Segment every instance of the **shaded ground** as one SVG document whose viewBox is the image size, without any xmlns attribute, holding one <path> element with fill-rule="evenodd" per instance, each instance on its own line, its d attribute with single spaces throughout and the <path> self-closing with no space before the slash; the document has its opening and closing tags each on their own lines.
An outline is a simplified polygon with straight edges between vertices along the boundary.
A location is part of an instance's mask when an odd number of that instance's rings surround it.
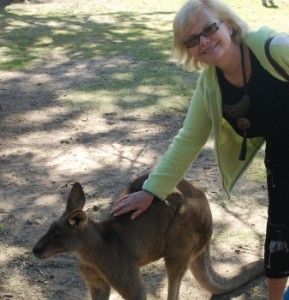
<svg viewBox="0 0 289 300">
<path fill-rule="evenodd" d="M 0 83 L 0 244 L 0 299 L 50 299 L 65 300 L 88 299 L 87 289 L 77 270 L 77 265 L 73 255 L 67 254 L 45 261 L 40 261 L 33 257 L 31 250 L 35 242 L 64 208 L 66 197 L 71 185 L 76 181 L 82 182 L 88 197 L 86 208 L 93 216 L 102 219 L 108 214 L 113 201 L 124 187 L 135 177 L 151 170 L 164 152 L 181 126 L 184 115 L 176 112 L 154 115 L 145 113 L 139 114 L 121 111 L 99 112 L 97 108 L 89 109 L 75 105 L 69 106 L 64 100 L 66 90 L 91 82 L 96 73 L 101 77 L 101 69 L 106 67 L 115 68 L 129 66 L 130 61 L 118 56 L 101 61 L 96 59 L 73 61 L 55 67 L 52 62 L 42 67 L 24 72 L 1 72 Z M 215 267 L 224 275 L 261 255 L 265 228 L 266 204 L 266 192 L 263 185 L 245 177 L 236 188 L 236 192 L 231 201 L 227 199 L 222 190 L 212 148 L 212 142 L 209 142 L 187 176 L 189 180 L 205 189 L 210 200 L 215 224 L 215 230 L 212 242 L 212 253 Z M 143 278 L 147 287 L 149 299 L 165 299 L 167 286 L 163 263 L 159 261 L 143 269 Z M 264 278 L 261 277 L 229 295 L 225 295 L 214 299 L 266 299 Z M 183 281 L 180 299 L 211 299 L 211 295 L 198 286 L 189 271 Z M 110 299 L 121 299 L 114 291 Z M 258 162 L 257 168 L 262 168 L 262 161 Z"/>
</svg>

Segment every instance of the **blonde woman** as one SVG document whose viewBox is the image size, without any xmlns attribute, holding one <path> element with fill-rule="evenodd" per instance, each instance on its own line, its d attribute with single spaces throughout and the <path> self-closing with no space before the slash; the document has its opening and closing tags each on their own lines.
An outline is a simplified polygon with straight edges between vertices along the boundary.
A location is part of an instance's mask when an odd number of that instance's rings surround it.
<svg viewBox="0 0 289 300">
<path fill-rule="evenodd" d="M 268 300 L 282 300 L 289 270 L 289 133 L 289 84 L 274 68 L 265 56 L 264 45 L 269 37 L 277 35 L 270 44 L 270 54 L 285 70 L 289 75 L 289 37 L 277 33 L 266 27 L 254 32 L 249 31 L 247 24 L 241 19 L 225 4 L 216 0 L 190 0 L 177 13 L 173 24 L 174 36 L 173 49 L 178 61 L 188 69 L 202 69 L 183 126 L 158 165 L 144 184 L 142 191 L 128 195 L 118 200 L 112 210 L 112 214 L 117 216 L 132 211 L 132 219 L 139 217 L 150 205 L 155 197 L 165 199 L 185 175 L 213 131 L 215 139 L 215 151 L 225 191 L 229 194 L 240 176 L 262 144 L 266 143 L 265 165 L 267 170 L 267 177 L 269 201 L 267 231 L 265 246 L 265 271 L 268 287 Z"/>
</svg>

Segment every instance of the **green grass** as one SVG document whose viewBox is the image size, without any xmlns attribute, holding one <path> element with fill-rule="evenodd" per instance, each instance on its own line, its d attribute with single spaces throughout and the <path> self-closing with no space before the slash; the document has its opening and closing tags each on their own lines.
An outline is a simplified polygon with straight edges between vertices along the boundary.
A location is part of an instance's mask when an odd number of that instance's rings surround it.
<svg viewBox="0 0 289 300">
<path fill-rule="evenodd" d="M 113 12 L 109 11 L 100 13 L 98 8 L 90 4 L 91 11 L 79 11 L 79 6 L 64 6 L 61 11 L 56 5 L 41 5 L 41 10 L 35 11 L 37 5 L 24 5 L 9 6 L 1 14 L 1 37 L 3 47 L 0 56 L 0 66 L 2 70 L 11 69 L 22 69 L 36 65 L 42 60 L 57 57 L 62 61 L 68 59 L 81 58 L 108 57 L 114 55 L 127 55 L 138 61 L 161 61 L 170 57 L 171 39 L 171 21 L 174 12 L 159 12 L 141 13 L 137 11 L 125 12 Z M 22 59 L 24 63 L 19 63 Z"/>
<path fill-rule="evenodd" d="M 59 96 L 59 100 L 65 104 L 78 106 L 83 109 L 95 109 L 99 112 L 121 110 L 139 112 L 144 110 L 151 111 L 186 110 L 197 75 L 190 76 L 171 62 L 172 22 L 175 11 L 180 5 L 177 1 L 168 7 L 165 1 L 158 2 L 157 6 L 151 1 L 107 1 L 102 3 L 96 0 L 81 4 L 76 1 L 55 5 L 16 5 L 8 6 L 1 14 L 0 24 L 3 29 L 0 34 L 4 46 L 0 53 L 0 70 L 7 71 L 11 70 L 24 71 L 28 69 L 37 69 L 52 62 L 60 67 L 66 63 L 81 60 L 98 59 L 103 60 L 104 64 L 112 58 L 123 58 L 131 63 L 123 65 L 117 65 L 112 68 L 106 68 L 96 69 L 97 76 L 89 82 L 84 82 L 67 91 L 64 97 Z"/>
</svg>

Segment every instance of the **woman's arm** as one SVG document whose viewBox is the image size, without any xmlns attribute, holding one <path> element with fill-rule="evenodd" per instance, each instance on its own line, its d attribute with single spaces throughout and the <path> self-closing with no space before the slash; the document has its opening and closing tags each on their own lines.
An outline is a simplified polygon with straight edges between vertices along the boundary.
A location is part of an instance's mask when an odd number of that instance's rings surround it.
<svg viewBox="0 0 289 300">
<path fill-rule="evenodd" d="M 150 175 L 148 179 L 144 184 L 143 188 L 155 195 L 160 199 L 164 199 L 173 192 L 176 186 L 183 178 L 193 162 L 197 157 L 208 138 L 212 130 L 212 125 L 210 115 L 205 105 L 203 93 L 203 76 L 202 76 L 201 80 L 198 81 L 197 88 L 192 98 L 184 124 L 178 135 L 176 136 L 156 168 Z"/>
</svg>

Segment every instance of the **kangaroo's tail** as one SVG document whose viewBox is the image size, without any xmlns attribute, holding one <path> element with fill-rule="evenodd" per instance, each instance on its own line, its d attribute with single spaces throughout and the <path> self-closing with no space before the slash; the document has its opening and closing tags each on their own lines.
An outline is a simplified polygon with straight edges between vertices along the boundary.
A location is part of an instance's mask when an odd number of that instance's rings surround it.
<svg viewBox="0 0 289 300">
<path fill-rule="evenodd" d="M 211 263 L 210 252 L 209 246 L 207 246 L 204 252 L 198 256 L 191 262 L 190 269 L 196 279 L 202 287 L 214 295 L 218 295 L 226 293 L 236 289 L 248 282 L 254 278 L 264 273 L 264 260 L 260 259 L 254 262 L 246 264 L 245 266 L 241 267 L 237 273 L 232 276 L 228 277 L 223 276 L 217 273 L 213 268 Z"/>
</svg>

